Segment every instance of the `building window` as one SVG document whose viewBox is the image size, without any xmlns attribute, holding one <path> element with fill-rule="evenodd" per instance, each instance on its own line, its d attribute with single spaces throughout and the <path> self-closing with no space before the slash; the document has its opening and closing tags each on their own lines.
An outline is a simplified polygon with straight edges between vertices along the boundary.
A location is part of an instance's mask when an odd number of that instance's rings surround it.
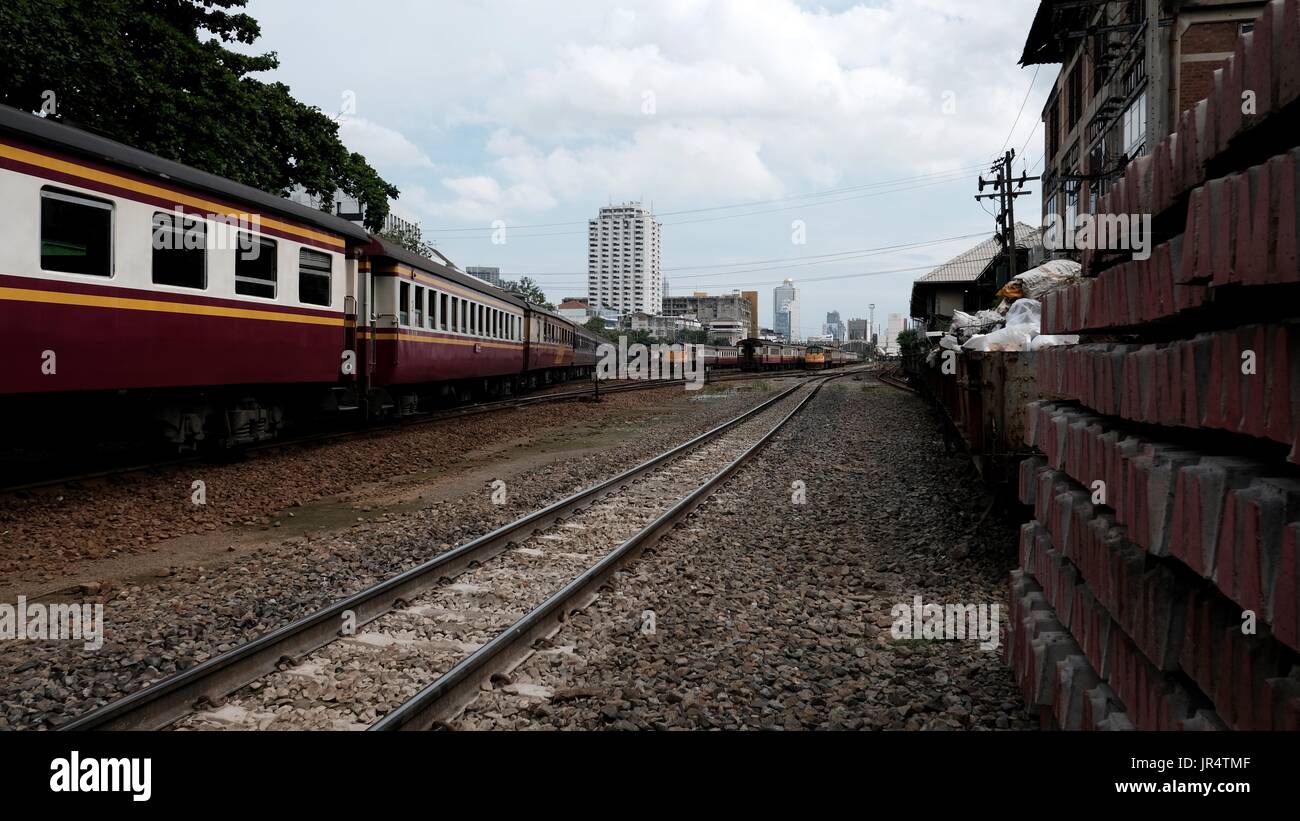
<svg viewBox="0 0 1300 821">
<path fill-rule="evenodd" d="M 41 194 L 40 252 L 42 270 L 107 277 L 113 276 L 112 253 L 113 207 L 111 202 L 43 188 Z"/>
<path fill-rule="evenodd" d="M 185 218 L 172 213 L 156 212 L 153 216 L 152 245 L 152 282 L 156 284 L 197 289 L 206 289 L 206 226 L 201 221 Z"/>
<path fill-rule="evenodd" d="M 1130 160 L 1144 153 L 1147 125 L 1146 93 L 1145 89 L 1130 105 L 1123 115 L 1123 134 L 1125 154 Z"/>
<path fill-rule="evenodd" d="M 277 290 L 277 242 L 268 238 L 243 232 L 238 234 L 238 246 L 235 263 L 235 294 L 275 299 Z"/>
<path fill-rule="evenodd" d="M 299 302 L 306 304 L 329 306 L 331 302 L 332 257 L 326 253 L 304 248 L 300 250 L 299 271 Z"/>
</svg>

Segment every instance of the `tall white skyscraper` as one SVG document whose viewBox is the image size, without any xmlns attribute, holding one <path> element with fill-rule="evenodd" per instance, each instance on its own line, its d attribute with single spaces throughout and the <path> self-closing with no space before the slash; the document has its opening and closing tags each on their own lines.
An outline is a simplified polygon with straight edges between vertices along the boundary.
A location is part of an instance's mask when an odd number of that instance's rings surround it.
<svg viewBox="0 0 1300 821">
<path fill-rule="evenodd" d="M 898 353 L 897 336 L 906 328 L 905 317 L 901 314 L 889 314 L 885 337 L 883 341 L 882 348 L 886 353 L 893 354 Z"/>
<path fill-rule="evenodd" d="M 774 289 L 774 302 L 773 329 L 788 341 L 796 341 L 801 337 L 800 330 L 798 291 L 791 279 L 786 278 L 781 286 Z"/>
<path fill-rule="evenodd" d="M 612 310 L 622 314 L 640 311 L 657 316 L 662 311 L 663 288 L 660 254 L 661 225 L 639 202 L 601 208 L 597 219 L 589 220 L 589 271 L 588 294 L 591 307 Z"/>
</svg>

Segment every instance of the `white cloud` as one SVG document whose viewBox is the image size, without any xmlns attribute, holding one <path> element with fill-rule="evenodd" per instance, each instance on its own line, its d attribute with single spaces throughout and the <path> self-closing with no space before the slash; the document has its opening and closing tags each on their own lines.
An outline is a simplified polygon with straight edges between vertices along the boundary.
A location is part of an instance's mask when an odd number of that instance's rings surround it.
<svg viewBox="0 0 1300 821">
<path fill-rule="evenodd" d="M 366 156 L 371 165 L 381 169 L 434 169 L 434 163 L 421 149 L 400 132 L 367 119 L 349 115 L 339 118 L 339 136 L 347 147 Z"/>
</svg>

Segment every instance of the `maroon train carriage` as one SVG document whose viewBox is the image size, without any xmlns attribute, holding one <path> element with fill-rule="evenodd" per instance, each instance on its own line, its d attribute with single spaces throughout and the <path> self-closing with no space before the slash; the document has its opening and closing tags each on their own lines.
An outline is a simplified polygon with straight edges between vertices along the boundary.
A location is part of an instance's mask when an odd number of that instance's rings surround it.
<svg viewBox="0 0 1300 821">
<path fill-rule="evenodd" d="M 0 423 L 6 431 L 57 439 L 79 431 L 124 442 L 165 441 L 186 449 L 210 441 L 230 445 L 273 437 L 292 422 L 352 412 L 364 417 L 415 410 L 423 399 L 498 394 L 591 373 L 597 341 L 571 322 L 460 272 L 447 259 L 430 260 L 379 240 L 351 222 L 24 112 L 0 106 L 0 370 Z"/>
<path fill-rule="evenodd" d="M 740 348 L 725 346 L 702 346 L 706 370 L 731 369 L 738 367 L 740 359 Z"/>
<path fill-rule="evenodd" d="M 38 422 L 65 433 L 92 425 L 110 430 L 145 428 L 183 447 L 207 438 L 239 443 L 273 436 L 291 406 L 327 406 L 354 379 L 341 366 L 346 348 L 345 303 L 355 266 L 346 252 L 370 239 L 360 227 L 339 218 L 28 113 L 0 106 L 0 372 L 0 398 L 7 430 L 31 431 Z"/>
<path fill-rule="evenodd" d="M 404 415 L 448 398 L 462 401 L 524 392 L 539 385 L 588 375 L 594 366 L 597 342 L 592 335 L 566 319 L 455 269 L 449 262 L 431 260 L 376 237 L 362 252 L 362 281 L 371 283 L 359 298 L 360 315 L 367 318 L 357 333 L 366 382 L 365 387 L 373 408 Z"/>
<path fill-rule="evenodd" d="M 577 327 L 573 322 L 558 314 L 530 304 L 528 308 L 525 326 L 527 361 L 526 369 L 530 387 L 562 381 L 578 374 L 575 356 L 575 345 L 577 338 Z"/>
<path fill-rule="evenodd" d="M 367 318 L 357 332 L 359 353 L 365 365 L 365 387 L 374 409 L 406 414 L 445 398 L 466 400 L 477 397 L 494 397 L 521 390 L 528 379 L 525 352 L 529 309 L 525 300 L 454 269 L 450 264 L 433 261 L 377 237 L 362 251 L 362 282 L 370 285 L 359 295 L 360 316 Z"/>
<path fill-rule="evenodd" d="M 782 345 L 755 338 L 746 338 L 739 343 L 739 352 L 740 366 L 742 370 L 774 370 L 782 367 Z"/>
</svg>

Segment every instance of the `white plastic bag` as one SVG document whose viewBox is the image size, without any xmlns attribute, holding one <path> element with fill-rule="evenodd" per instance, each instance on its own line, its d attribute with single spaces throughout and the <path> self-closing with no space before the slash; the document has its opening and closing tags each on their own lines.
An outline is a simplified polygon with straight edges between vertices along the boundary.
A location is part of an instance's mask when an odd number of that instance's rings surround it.
<svg viewBox="0 0 1300 821">
<path fill-rule="evenodd" d="M 1005 327 L 990 333 L 975 336 L 963 345 L 963 350 L 974 351 L 997 352 L 1022 351 L 1029 350 L 1033 339 L 1039 335 L 1037 329 L 1033 329 L 1023 325 Z"/>
<path fill-rule="evenodd" d="M 1040 301 L 1033 299 L 1025 298 L 1016 301 L 1009 310 L 1006 317 L 1006 327 L 1023 326 L 1031 327 L 1036 331 L 1041 330 L 1041 315 L 1042 307 Z"/>
</svg>

